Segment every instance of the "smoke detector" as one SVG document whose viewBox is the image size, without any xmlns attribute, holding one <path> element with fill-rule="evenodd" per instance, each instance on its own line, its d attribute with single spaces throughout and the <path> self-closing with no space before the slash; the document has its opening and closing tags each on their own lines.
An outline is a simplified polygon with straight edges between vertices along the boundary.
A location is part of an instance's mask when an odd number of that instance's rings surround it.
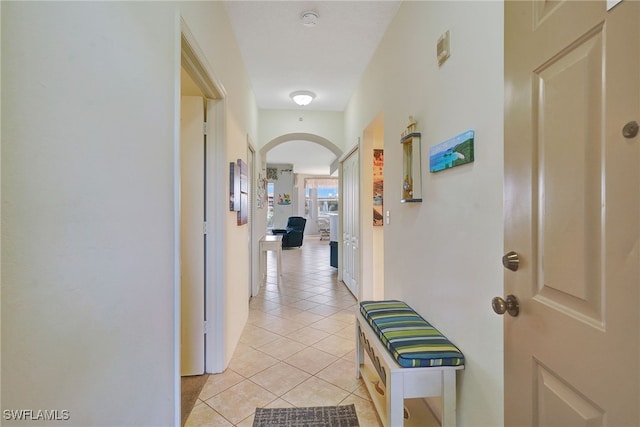
<svg viewBox="0 0 640 427">
<path fill-rule="evenodd" d="M 318 12 L 314 11 L 306 11 L 301 14 L 301 19 L 302 25 L 306 26 L 307 27 L 313 27 L 317 25 L 318 19 L 319 17 Z"/>
</svg>

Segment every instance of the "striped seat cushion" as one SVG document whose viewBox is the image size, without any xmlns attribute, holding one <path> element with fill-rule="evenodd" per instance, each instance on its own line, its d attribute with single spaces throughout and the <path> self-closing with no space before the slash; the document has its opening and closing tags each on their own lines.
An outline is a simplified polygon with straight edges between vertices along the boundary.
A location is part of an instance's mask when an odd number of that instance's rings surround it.
<svg viewBox="0 0 640 427">
<path fill-rule="evenodd" d="M 401 367 L 423 367 L 464 365 L 464 356 L 456 346 L 405 303 L 397 300 L 388 300 L 384 301 L 364 301 L 360 303 L 360 312 L 380 338 L 381 341 Z"/>
</svg>

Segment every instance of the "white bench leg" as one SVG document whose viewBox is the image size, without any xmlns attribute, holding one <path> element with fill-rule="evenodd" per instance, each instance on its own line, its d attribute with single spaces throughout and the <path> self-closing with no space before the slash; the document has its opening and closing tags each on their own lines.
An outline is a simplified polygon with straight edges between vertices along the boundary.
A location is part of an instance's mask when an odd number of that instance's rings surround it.
<svg viewBox="0 0 640 427">
<path fill-rule="evenodd" d="M 401 374 L 392 372 L 390 376 L 386 390 L 386 396 L 389 419 L 389 427 L 402 427 L 404 422 L 404 399 L 403 392 L 404 388 L 403 383 L 403 377 Z"/>
<path fill-rule="evenodd" d="M 452 370 L 442 371 L 443 391 L 443 397 L 442 395 L 443 404 L 442 427 L 456 427 L 456 371 Z"/>
</svg>

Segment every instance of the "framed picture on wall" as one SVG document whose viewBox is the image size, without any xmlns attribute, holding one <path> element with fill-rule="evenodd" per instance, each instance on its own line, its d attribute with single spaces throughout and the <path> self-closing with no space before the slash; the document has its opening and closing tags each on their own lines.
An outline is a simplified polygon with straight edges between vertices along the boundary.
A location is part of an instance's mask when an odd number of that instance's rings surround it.
<svg viewBox="0 0 640 427">
<path fill-rule="evenodd" d="M 383 226 L 383 171 L 384 162 L 383 149 L 374 149 L 373 152 L 373 226 Z"/>
<path fill-rule="evenodd" d="M 247 164 L 242 159 L 238 159 L 237 161 L 238 177 L 239 184 L 238 182 L 239 193 L 236 199 L 239 205 L 237 215 L 237 225 L 243 225 L 248 223 L 248 210 L 249 206 L 248 199 L 248 171 Z"/>
<path fill-rule="evenodd" d="M 469 130 L 430 148 L 429 153 L 430 172 L 433 173 L 469 163 L 474 161 L 474 147 L 475 131 Z"/>
<path fill-rule="evenodd" d="M 229 166 L 230 170 L 229 177 L 230 186 L 229 199 L 229 211 L 239 211 L 240 207 L 240 177 L 238 165 L 234 162 L 230 162 Z"/>
<path fill-rule="evenodd" d="M 262 173 L 259 173 L 257 181 L 256 194 L 257 209 L 262 209 L 266 202 L 267 196 L 266 192 L 267 180 L 263 177 Z"/>
</svg>

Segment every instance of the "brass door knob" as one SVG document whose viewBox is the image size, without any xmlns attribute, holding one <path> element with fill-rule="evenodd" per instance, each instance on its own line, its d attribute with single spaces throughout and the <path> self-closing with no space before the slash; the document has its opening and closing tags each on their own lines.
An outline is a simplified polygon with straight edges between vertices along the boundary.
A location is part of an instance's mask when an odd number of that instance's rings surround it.
<svg viewBox="0 0 640 427">
<path fill-rule="evenodd" d="M 517 271 L 519 267 L 520 259 L 519 261 L 519 256 L 516 252 L 512 251 L 511 251 L 507 253 L 502 257 L 502 262 L 504 267 L 512 271 Z"/>
<path fill-rule="evenodd" d="M 519 303 L 517 299 L 514 295 L 508 295 L 505 300 L 500 297 L 494 297 L 492 300 L 492 307 L 493 311 L 497 314 L 502 315 L 506 312 L 510 315 L 514 317 L 518 316 L 519 312 Z"/>
</svg>

